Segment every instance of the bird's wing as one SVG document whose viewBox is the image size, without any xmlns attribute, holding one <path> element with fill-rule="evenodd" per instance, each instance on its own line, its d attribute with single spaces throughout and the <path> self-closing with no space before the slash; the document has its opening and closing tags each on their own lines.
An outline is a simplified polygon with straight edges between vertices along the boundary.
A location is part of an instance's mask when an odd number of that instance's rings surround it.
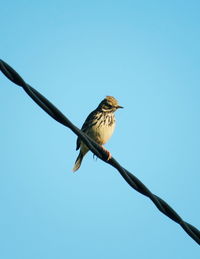
<svg viewBox="0 0 200 259">
<path fill-rule="evenodd" d="M 95 118 L 96 118 L 96 110 L 95 110 L 89 114 L 84 123 L 82 126 L 81 131 L 84 131 L 82 132 L 86 133 L 88 129 L 95 125 L 97 121 Z M 78 150 L 80 148 L 81 140 L 78 136 L 76 144 L 76 150 Z"/>
</svg>

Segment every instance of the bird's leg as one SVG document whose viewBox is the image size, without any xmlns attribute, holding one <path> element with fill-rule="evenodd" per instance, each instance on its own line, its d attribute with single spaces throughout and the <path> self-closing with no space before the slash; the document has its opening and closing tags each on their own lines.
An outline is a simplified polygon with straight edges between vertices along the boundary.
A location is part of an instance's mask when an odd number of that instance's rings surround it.
<svg viewBox="0 0 200 259">
<path fill-rule="evenodd" d="M 112 157 L 111 153 L 103 146 L 102 145 L 103 150 L 107 153 L 108 157 L 107 156 L 107 161 L 111 159 Z"/>
<path fill-rule="evenodd" d="M 108 157 L 107 156 L 107 161 L 111 159 L 112 157 L 111 153 L 103 146 L 101 146 L 106 153 L 107 153 Z M 93 159 L 96 159 L 97 161 L 98 157 L 94 154 L 93 155 Z"/>
</svg>

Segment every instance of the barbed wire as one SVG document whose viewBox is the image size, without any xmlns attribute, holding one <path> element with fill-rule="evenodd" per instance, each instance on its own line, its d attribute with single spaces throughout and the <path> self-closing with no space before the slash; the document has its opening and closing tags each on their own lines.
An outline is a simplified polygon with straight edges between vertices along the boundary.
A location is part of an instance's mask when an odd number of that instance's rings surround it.
<svg viewBox="0 0 200 259">
<path fill-rule="evenodd" d="M 22 87 L 27 94 L 46 112 L 54 119 L 58 122 L 71 129 L 75 134 L 81 138 L 81 139 L 95 155 L 105 162 L 116 168 L 121 175 L 128 184 L 134 189 L 140 193 L 150 198 L 155 205 L 161 212 L 180 225 L 190 237 L 194 240 L 200 245 L 200 232 L 197 228 L 190 224 L 184 221 L 172 208 L 169 204 L 159 197 L 151 192 L 139 179 L 124 168 L 112 157 L 110 160 L 107 160 L 107 154 L 105 150 L 92 139 L 80 130 L 63 114 L 48 100 L 41 94 L 35 89 L 24 81 L 20 75 L 10 66 L 7 63 L 0 59 L 0 69 L 5 76 L 14 83 L 19 86 Z"/>
</svg>

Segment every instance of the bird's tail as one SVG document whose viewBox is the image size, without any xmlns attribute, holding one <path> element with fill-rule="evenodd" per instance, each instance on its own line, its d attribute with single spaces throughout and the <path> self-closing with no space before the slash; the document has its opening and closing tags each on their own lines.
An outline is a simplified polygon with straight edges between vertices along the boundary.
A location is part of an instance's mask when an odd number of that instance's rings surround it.
<svg viewBox="0 0 200 259">
<path fill-rule="evenodd" d="M 80 152 L 76 160 L 73 168 L 73 172 L 77 171 L 80 167 L 81 165 L 82 160 L 84 156 L 85 155 Z"/>
</svg>

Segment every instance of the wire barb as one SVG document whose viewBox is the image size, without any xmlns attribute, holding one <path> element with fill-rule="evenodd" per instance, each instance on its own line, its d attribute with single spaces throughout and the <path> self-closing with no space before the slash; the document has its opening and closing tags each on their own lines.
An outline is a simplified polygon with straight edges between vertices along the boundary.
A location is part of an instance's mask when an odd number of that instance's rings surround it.
<svg viewBox="0 0 200 259">
<path fill-rule="evenodd" d="M 5 76 L 11 81 L 19 86 L 21 86 L 28 95 L 46 112 L 54 119 L 58 122 L 71 129 L 88 147 L 93 153 L 95 155 L 105 162 L 116 168 L 121 175 L 128 184 L 134 189 L 140 193 L 150 198 L 155 205 L 161 212 L 180 225 L 190 237 L 194 240 L 200 245 L 200 231 L 192 225 L 184 221 L 172 208 L 169 204 L 159 197 L 151 192 L 139 179 L 124 168 L 112 157 L 110 160 L 107 160 L 107 155 L 104 149 L 99 145 L 92 139 L 80 130 L 63 114 L 48 100 L 41 94 L 36 90 L 24 81 L 20 75 L 10 66 L 2 60 L 0 60 L 0 69 Z"/>
</svg>

